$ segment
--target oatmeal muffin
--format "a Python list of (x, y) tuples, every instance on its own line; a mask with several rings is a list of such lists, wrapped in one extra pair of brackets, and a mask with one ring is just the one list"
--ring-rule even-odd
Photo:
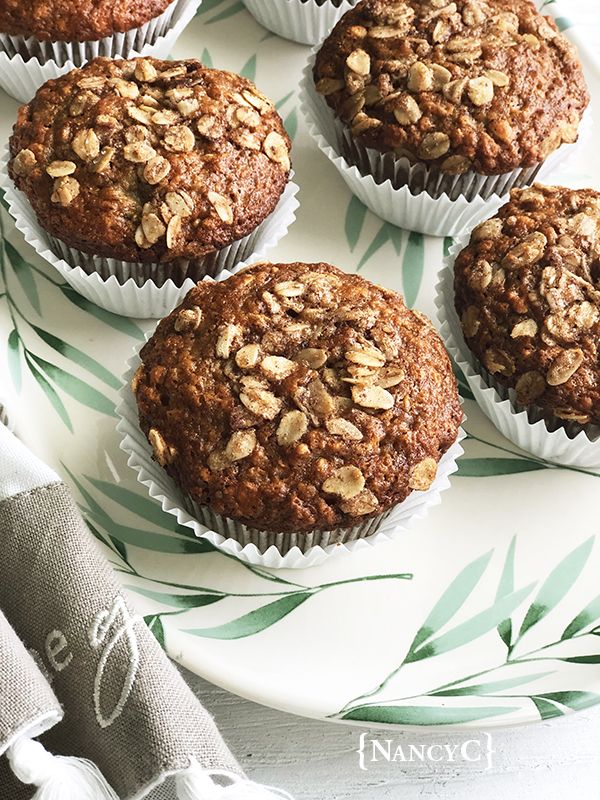
[(138, 27), (163, 13), (174, 0), (121, 0), (117, 3), (113, 0), (33, 0), (26, 2), (21, 0), (0, 0), (0, 32), (25, 37), (33, 36), (40, 41), (53, 41), (78, 42), (96, 40), (121, 32), (125, 32)]
[(268, 264), (261, 263), (219, 283), (199, 282), (180, 307), (162, 322), (141, 352), (142, 363), (133, 380), (141, 427), (153, 447), (154, 457), (198, 506), (207, 506), (216, 514), (262, 531), (309, 533), (357, 526), (392, 509), (414, 490), (428, 490), (435, 478), (439, 460), (456, 440), (462, 413), (450, 361), (435, 330), (424, 316), (408, 309), (399, 295), (327, 264)]
[(575, 47), (561, 34), (552, 18), (540, 14), (529, 0), (397, 0), (363, 0), (341, 19), (319, 50), (314, 67), (314, 84), (343, 124), (350, 140), (359, 146), (410, 159), (444, 175), (459, 176), (470, 171), (485, 176), (505, 174), (541, 163), (563, 143), (576, 142), (580, 120), (590, 100)]
[(518, 402), (524, 406), (540, 409), (546, 418), (577, 423), (583, 426), (600, 424), (600, 194), (594, 191), (535, 185), (525, 190), (512, 190), (510, 202), (500, 209), (497, 216), (480, 224), (473, 232), (470, 243), (459, 255), (455, 264), (455, 303), (467, 345), (497, 385), (515, 390)]
[(254, 232), (276, 206), (288, 180), (290, 168), (290, 140), (273, 105), (249, 80), (233, 73), (206, 68), (197, 60), (163, 61), (150, 58), (115, 61), (101, 58), (45, 84), (30, 103), (20, 108), (10, 143), (9, 173), (18, 188), (27, 196), (42, 227), (50, 236), (83, 253), (130, 262), (175, 263), (184, 259), (196, 263)]

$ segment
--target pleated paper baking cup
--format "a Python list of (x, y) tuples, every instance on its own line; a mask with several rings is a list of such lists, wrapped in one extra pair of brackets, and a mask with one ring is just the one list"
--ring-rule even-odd
[(7, 173), (8, 151), (0, 163), (0, 186), (4, 191), (10, 214), (26, 240), (42, 258), (51, 263), (70, 285), (79, 293), (98, 306), (119, 315), (142, 318), (162, 318), (181, 302), (189, 290), (206, 275), (215, 275), (223, 269), (236, 270), (262, 259), (265, 253), (279, 242), (295, 219), (295, 212), (299, 205), (297, 199), (298, 187), (293, 181), (289, 181), (275, 209), (251, 234), (197, 263), (183, 261), (175, 265), (133, 263), (93, 256), (74, 249), (47, 233), (39, 223), (32, 207), (25, 195), (15, 187)]
[(0, 32), (0, 85), (9, 95), (22, 102), (27, 102), (34, 96), (38, 88), (50, 79), (56, 78), (98, 56), (133, 58), (139, 56), (149, 56), (157, 58), (167, 58), (175, 42), (195, 14), (202, 0), (174, 0), (162, 14), (139, 27), (123, 33), (117, 33), (99, 40), (84, 42), (43, 42), (34, 37), (12, 36)]
[(588, 426), (585, 431), (578, 425), (562, 421), (557, 418), (546, 418), (542, 410), (534, 407), (526, 407), (518, 403), (514, 391), (499, 384), (482, 366), (466, 344), (454, 302), (454, 264), (458, 255), (469, 243), (471, 233), (463, 233), (450, 250), (443, 269), (440, 273), (436, 301), (441, 336), (449, 353), (464, 374), (477, 403), (502, 434), (525, 451), (545, 461), (561, 465), (596, 471), (600, 469), (600, 426)]
[[(304, 568), (319, 565), (334, 554), (353, 552), (385, 542), (399, 535), (417, 520), (425, 516), (429, 509), (441, 502), (441, 493), (450, 486), (449, 476), (457, 470), (456, 461), (464, 451), (460, 443), (465, 435), (461, 428), (456, 441), (443, 456), (439, 463), (436, 478), (427, 492), (413, 491), (405, 501), (384, 514), (353, 527), (324, 532), (320, 531), (281, 534), (253, 529), (240, 523), (213, 513), (208, 508), (198, 506), (185, 495), (170, 476), (152, 457), (152, 450), (139, 425), (137, 404), (130, 386), (131, 381), (140, 363), (139, 349), (129, 363), (117, 410), (119, 418), (117, 429), (122, 437), (120, 447), (128, 456), (128, 464), (137, 474), (138, 481), (148, 489), (150, 496), (159, 502), (163, 510), (173, 515), (180, 524), (192, 529), (196, 536), (206, 539), (219, 549), (247, 563), (274, 568)], [(226, 272), (218, 276), (218, 280), (228, 278), (230, 274)]]
[(383, 219), (399, 227), (435, 236), (458, 236), (464, 230), (487, 216), (492, 216), (505, 200), (511, 188), (543, 179), (572, 156), (580, 143), (591, 137), (592, 117), (589, 107), (583, 117), (577, 143), (563, 145), (540, 165), (499, 176), (482, 176), (472, 172), (459, 176), (447, 176), (423, 163), (413, 163), (392, 153), (382, 154), (355, 141), (345, 125), (337, 119), (324, 98), (316, 92), (312, 73), (318, 47), (312, 52), (304, 72), (301, 87), (301, 107), (306, 119), (309, 133), (320, 149), (334, 164), (351, 191), (372, 211)]
[(341, 17), (356, 4), (359, 0), (243, 0), (245, 6), (259, 23), (264, 27), (282, 37), (300, 43), (313, 45), (322, 41)]

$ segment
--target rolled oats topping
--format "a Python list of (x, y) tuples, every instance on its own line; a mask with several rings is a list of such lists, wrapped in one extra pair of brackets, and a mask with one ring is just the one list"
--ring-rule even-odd
[(435, 474), (440, 458), (456, 438), (462, 413), (449, 360), (431, 324), (422, 316), (407, 309), (399, 295), (325, 264), (258, 264), (222, 282), (201, 282), (189, 293), (184, 303), (162, 322), (141, 353), (143, 363), (136, 377), (136, 394), (143, 431), (158, 430), (174, 452), (161, 462), (194, 500), (223, 515), (261, 529), (281, 531), (325, 530), (358, 524), (365, 516), (382, 514)]
[(512, 191), (510, 200), (493, 219), (481, 223), (473, 232), (469, 246), (458, 256), (455, 266), (455, 300), (467, 344), (497, 381), (515, 389), (518, 403), (543, 409), (546, 414), (582, 424), (600, 424), (600, 192), (536, 185), (527, 189)]
[(19, 188), (26, 193), (43, 227), (51, 234), (84, 252), (130, 261), (169, 262), (181, 259), (201, 259), (252, 233), (274, 209), (287, 183), (290, 167), (290, 141), (274, 105), (245, 77), (205, 67), (197, 60), (170, 62), (149, 58), (118, 60), (99, 58), (43, 86), (29, 104), (21, 108), (11, 140), (10, 174)]
[(338, 117), (349, 126), (353, 136), (365, 146), (426, 161), (449, 174), (459, 175), (470, 169), (485, 175), (500, 174), (541, 162), (563, 142), (576, 141), (578, 124), (590, 99), (576, 51), (558, 29), (553, 19), (542, 15), (529, 0), (456, 0), (452, 3), (435, 0), (363, 0), (343, 16), (318, 51), (314, 71), (315, 87)]

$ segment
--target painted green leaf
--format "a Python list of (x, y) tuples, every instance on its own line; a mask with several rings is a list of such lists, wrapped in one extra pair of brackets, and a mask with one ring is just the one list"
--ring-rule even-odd
[(244, 65), (240, 71), (240, 74), (245, 77), (252, 81), (255, 81), (256, 75), (257, 60), (257, 56), (253, 54)]
[[(516, 535), (510, 543), (507, 554), (496, 596), (497, 600), (508, 595), (514, 591), (514, 560), (516, 544)], [(506, 646), (510, 648), (512, 641), (512, 622), (509, 617), (501, 622), (497, 629), (500, 637)]]
[(554, 19), (558, 27), (561, 32), (565, 31), (573, 25), (572, 21), (566, 17), (559, 17)]
[(404, 239), (404, 233), (405, 233), (403, 229), (393, 225), (391, 223), (387, 223), (387, 230), (389, 239), (392, 243), (397, 256), (399, 256), (401, 252)]
[(208, 20), (206, 24), (212, 24), (226, 19), (244, 10), (244, 6), (241, 0), (236, 0), (230, 7), (226, 8), (215, 16)]
[(526, 459), (512, 458), (463, 458), (458, 459), (458, 470), (456, 474), (461, 477), (488, 477), (502, 475), (516, 474), (546, 469), (547, 467), (543, 464)]
[(566, 628), (561, 636), (561, 640), (569, 639), (583, 630), (590, 625), (594, 624), (600, 617), (600, 594), (575, 617), (572, 621)]
[(84, 477), (97, 489), (112, 500), (122, 506), (130, 510), (140, 517), (163, 528), (173, 519), (163, 511), (158, 503), (150, 498), (139, 494), (121, 485), (98, 479), (85, 475)]
[(451, 707), (417, 706), (391, 706), (378, 705), (355, 708), (342, 715), (342, 719), (398, 725), (434, 725), (457, 724), (471, 722), (510, 713), (519, 710), (515, 707), (504, 707), (500, 706), (484, 707)]
[(348, 245), (351, 251), (353, 251), (360, 237), (364, 223), (367, 210), (366, 206), (355, 196), (352, 196), (346, 211), (345, 222), (345, 234)]
[(425, 247), (423, 234), (412, 231), (409, 236), (403, 259), (402, 270), (403, 289), (406, 303), (410, 309), (412, 308), (417, 298), (423, 276)]
[(38, 314), (42, 313), (36, 284), (30, 267), (13, 245), (9, 241), (4, 239), (5, 251), (12, 265), (15, 274), (27, 298)]
[(449, 697), (454, 696), (466, 696), (476, 695), (481, 696), (493, 694), (525, 685), (554, 673), (551, 671), (544, 672), (526, 675), (521, 675), (516, 677), (480, 684), (474, 684), (432, 692), (431, 696)]
[(455, 376), (457, 381), (459, 393), (464, 399), (475, 400), (474, 396), (462, 371), (454, 361), (452, 361), (452, 365)]
[(144, 333), (136, 324), (126, 317), (114, 314), (99, 307), (79, 294), (70, 285), (66, 284), (59, 287), (63, 295), (71, 302), (75, 305), (98, 319), (114, 329), (140, 341), (144, 340)]
[(382, 247), (389, 241), (388, 223), (384, 223), (372, 240), (359, 262), (356, 270), (359, 271), (375, 254)]
[(284, 118), (284, 125), (290, 138), (290, 139), (294, 140), (297, 132), (298, 122), (297, 111), (295, 108)]
[(79, 365), (111, 387), (117, 390), (121, 388), (121, 381), (96, 360), (77, 348), (67, 343), (50, 333), (32, 324), (32, 327), (41, 339), (45, 342), (53, 349), (68, 359)]
[(109, 533), (104, 534), (91, 522), (89, 513), (85, 519), (86, 524), (97, 540), (101, 541), (113, 550), (115, 554), (121, 558), (127, 564), (127, 552), (125, 544), (109, 534)]
[(312, 592), (300, 592), (290, 594), (227, 623), (215, 627), (205, 628), (187, 629), (186, 633), (207, 638), (224, 639), (229, 640), (242, 638), (256, 634), (268, 628), (282, 619), (306, 601), (311, 596)]
[(57, 366), (31, 353), (31, 357), (48, 378), (54, 381), (61, 389), (83, 405), (110, 416), (116, 417), (114, 403), (93, 387)]
[(440, 597), (416, 635), (409, 650), (409, 654), (415, 650), (424, 642), (440, 630), (461, 608), (481, 578), (490, 560), (493, 551), (490, 551), (467, 565), (456, 577)]
[(161, 617), (158, 615), (148, 615), (143, 618), (148, 627), (164, 650), (166, 648), (165, 633)]
[(514, 612), (533, 589), (536, 584), (531, 584), (498, 600), (490, 607), (470, 618), (436, 639), (430, 640), (408, 656), (405, 663), (410, 663), (444, 653), (462, 646), (484, 635), (496, 627), (508, 616)]
[(540, 697), (532, 696), (531, 699), (538, 711), (542, 720), (555, 718), (555, 717), (563, 715), (564, 712), (556, 705)]
[(591, 665), (596, 664), (600, 664), (600, 654), (593, 654), (595, 655), (583, 656), (577, 656), (573, 657), (561, 658), (560, 660), (565, 662), (579, 664), (587, 664)]
[(567, 555), (550, 574), (543, 583), (536, 597), (527, 612), (519, 632), (519, 638), (545, 617), (552, 610), (557, 606), (571, 588), (581, 573), (589, 557), (595, 537), (591, 537)]
[(290, 91), (283, 97), (275, 103), (275, 109), (280, 110), (294, 94), (294, 91)]
[(8, 365), (12, 381), (16, 392), (20, 393), (22, 384), (22, 376), (20, 354), (20, 336), (15, 328), (10, 333), (8, 339)]
[(225, 598), (227, 596), (222, 593), (207, 593), (207, 592), (192, 594), (171, 594), (153, 591), (139, 586), (131, 585), (126, 585), (124, 588), (131, 590), (143, 596), (169, 606), (184, 609), (191, 609), (211, 605)]
[(536, 697), (558, 703), (573, 710), (579, 710), (597, 704), (600, 699), (600, 695), (591, 692), (574, 690), (572, 691), (561, 691), (541, 694), (537, 694)]
[(25, 351), (25, 357), (27, 365), (38, 384), (43, 391), (61, 419), (70, 432), (74, 432), (71, 420), (67, 411), (61, 399), (53, 387), (32, 360), (32, 358), (28, 351)]
[(204, 48), (201, 55), (201, 60), (204, 65), (211, 68), (214, 66), (212, 58), (207, 48)]

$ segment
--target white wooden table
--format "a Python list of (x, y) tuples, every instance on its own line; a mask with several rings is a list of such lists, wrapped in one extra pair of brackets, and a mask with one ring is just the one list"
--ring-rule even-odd
[[(254, 780), (287, 789), (298, 800), (463, 800), (472, 798), (490, 800), (600, 800), (600, 707), (564, 718), (526, 727), (498, 730), (493, 733), (493, 767), (487, 771), (485, 763), (411, 763), (375, 764), (366, 772), (360, 770), (357, 752), (361, 729), (303, 719), (262, 707), (234, 696), (187, 672), (187, 681), (214, 716), (225, 738), (243, 766)], [(600, 60), (600, 17), (597, 0), (570, 0), (567, 13), (585, 23), (586, 35)], [(434, 732), (410, 731), (393, 734), (394, 742), (403, 746), (436, 743), (461, 744), (468, 736), (440, 729)]]
[[(361, 729), (304, 719), (268, 709), (236, 697), (186, 672), (188, 682), (214, 716), (224, 737), (244, 768), (254, 780), (287, 789), (297, 800), (463, 800), (474, 798), (484, 800), (596, 800), (600, 797), (600, 708), (532, 726), (498, 730), (492, 736), (494, 751), (492, 768), (486, 771), (484, 763), (413, 763), (375, 764), (366, 772), (360, 770), (357, 752)], [(440, 729), (434, 732), (409, 731), (382, 735), (407, 748), (409, 744), (460, 743), (472, 736)]]

